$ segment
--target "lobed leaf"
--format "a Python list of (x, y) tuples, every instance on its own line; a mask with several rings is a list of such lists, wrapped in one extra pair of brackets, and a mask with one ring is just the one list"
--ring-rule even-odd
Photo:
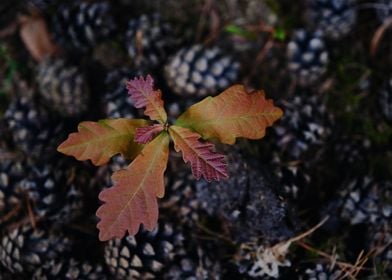
[(60, 152), (67, 155), (72, 156), (79, 160), (91, 160), (94, 165), (101, 165), (107, 163), (113, 155), (120, 153), (125, 157), (132, 160), (142, 150), (143, 146), (133, 141), (136, 128), (142, 127), (148, 125), (148, 121), (142, 120), (116, 119), (111, 120), (102, 120), (98, 122), (93, 122), (89, 121), (80, 123), (78, 127), (78, 132), (70, 134), (67, 140), (62, 143), (57, 149)]
[(227, 164), (223, 155), (214, 151), (214, 144), (207, 142), (201, 142), (199, 139), (200, 135), (186, 128), (175, 126), (170, 126), (169, 131), (170, 135), (174, 141), (175, 149), (177, 152), (181, 151), (185, 162), (190, 162), (193, 175), (198, 179), (204, 177), (209, 182), (214, 180), (218, 181), (222, 178), (227, 178), (228, 176)]
[(140, 144), (145, 144), (149, 142), (158, 134), (165, 129), (163, 124), (155, 124), (150, 126), (138, 128), (136, 130), (135, 137), (135, 141)]
[(229, 144), (234, 144), (237, 137), (242, 137), (250, 139), (258, 139), (264, 137), (266, 127), (270, 126), (284, 114), (281, 109), (273, 105), (273, 101), (265, 98), (264, 92), (260, 91), (247, 92), (244, 86), (240, 85), (234, 85), (215, 97), (208, 97), (192, 106), (177, 119), (176, 125), (192, 129), (200, 134), (205, 139), (218, 138), (222, 143)]
[(145, 107), (144, 114), (152, 120), (156, 120), (164, 124), (167, 120), (167, 115), (165, 110), (163, 101), (161, 98), (161, 90), (153, 90), (153, 78), (148, 74), (145, 80), (143, 77), (135, 78), (127, 82), (127, 89), (130, 97), (133, 103), (136, 108), (141, 108)]
[(164, 193), (164, 179), (163, 175), (167, 165), (169, 150), (169, 137), (166, 132), (161, 134), (148, 144), (144, 148), (140, 155), (124, 170), (120, 170), (113, 175), (114, 186), (101, 192), (98, 198), (105, 203), (97, 210), (97, 216), (101, 219), (97, 226), (100, 231), (99, 238), (102, 242), (116, 237), (121, 239), (127, 231), (132, 235), (136, 234), (141, 224), (143, 224), (145, 229), (152, 230), (156, 226), (158, 218), (158, 208), (157, 197), (163, 197)]

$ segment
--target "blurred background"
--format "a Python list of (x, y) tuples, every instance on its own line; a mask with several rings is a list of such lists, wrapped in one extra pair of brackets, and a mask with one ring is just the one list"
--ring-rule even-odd
[[(0, 9), (0, 279), (392, 279), (392, 0), (186, 0), (123, 0), (113, 1), (1, 0)], [(56, 148), (81, 121), (111, 118), (143, 118), (142, 113), (133, 107), (125, 88), (125, 81), (133, 77), (151, 74), (160, 90), (171, 122), (192, 104), (208, 96), (217, 95), (232, 84), (242, 83), (250, 90), (263, 89), (267, 97), (284, 110), (284, 116), (258, 141), (239, 140), (234, 146), (217, 148), (228, 155), (230, 179), (215, 184), (195, 180), (177, 153), (172, 153), (166, 175), (166, 195), (160, 202), (159, 226), (152, 233), (142, 229), (137, 235), (103, 243), (98, 241), (95, 212), (99, 205), (98, 192), (112, 185), (110, 174), (130, 164), (121, 158), (115, 158), (106, 166), (98, 168), (58, 153)]]

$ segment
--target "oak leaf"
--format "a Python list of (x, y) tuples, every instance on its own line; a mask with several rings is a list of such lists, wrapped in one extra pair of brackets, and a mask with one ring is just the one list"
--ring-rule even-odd
[(208, 97), (196, 104), (192, 106), (177, 119), (176, 125), (189, 128), (201, 134), (204, 139), (216, 138), (223, 143), (228, 144), (234, 144), (237, 137), (242, 137), (250, 139), (258, 139), (264, 137), (266, 127), (270, 126), (284, 114), (281, 109), (273, 105), (273, 101), (266, 99), (263, 91), (253, 91), (248, 93), (243, 85), (234, 85), (215, 97)]
[(161, 90), (154, 90), (153, 87), (154, 86), (152, 77), (148, 74), (145, 80), (143, 77), (135, 78), (133, 80), (129, 80), (126, 85), (130, 97), (133, 103), (136, 108), (145, 108), (144, 114), (150, 117), (151, 120), (156, 120), (164, 124), (167, 120), (167, 115), (165, 110), (163, 101), (161, 98)]
[(198, 139), (202, 137), (197, 133), (185, 128), (173, 125), (169, 128), (169, 132), (174, 142), (176, 152), (181, 151), (185, 162), (190, 162), (193, 175), (198, 179), (204, 177), (209, 182), (214, 180), (218, 181), (222, 178), (227, 178), (228, 176), (227, 164), (223, 155), (214, 151), (214, 144), (207, 142), (202, 142)]
[(70, 134), (67, 140), (66, 140), (56, 149), (61, 153), (72, 156), (79, 160), (91, 160), (94, 165), (102, 165), (108, 162), (113, 155), (120, 153), (126, 158), (131, 159), (135, 158), (141, 150), (143, 146), (133, 141), (136, 128), (146, 126), (150, 123), (145, 120), (115, 119), (111, 120), (102, 120), (98, 122), (86, 121), (88, 122), (81, 122), (78, 127), (78, 132)]
[(141, 127), (136, 129), (135, 137), (134, 137), (136, 142), (140, 144), (145, 144), (149, 142), (158, 134), (165, 129), (163, 124), (155, 124), (150, 126), (145, 127)]
[(131, 236), (136, 234), (141, 224), (148, 230), (153, 230), (157, 223), (158, 217), (158, 210), (157, 197), (161, 198), (164, 194), (164, 179), (163, 175), (167, 165), (169, 150), (169, 138), (166, 132), (163, 132), (152, 141), (146, 145), (138, 157), (124, 170), (117, 171), (111, 178), (114, 182), (114, 186), (105, 190), (100, 193), (99, 199), (105, 203), (97, 210), (97, 216), (101, 219), (97, 226), (100, 231), (99, 236), (100, 240), (103, 241), (113, 238), (122, 238), (127, 230)]

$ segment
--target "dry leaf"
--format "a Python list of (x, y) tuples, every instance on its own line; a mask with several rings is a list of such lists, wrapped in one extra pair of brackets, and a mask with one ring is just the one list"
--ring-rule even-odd
[(52, 40), (45, 21), (43, 17), (39, 16), (34, 16), (28, 17), (26, 16), (21, 18), (20, 36), (26, 47), (33, 58), (39, 62), (43, 60), (45, 57), (53, 55), (58, 52), (58, 48)]

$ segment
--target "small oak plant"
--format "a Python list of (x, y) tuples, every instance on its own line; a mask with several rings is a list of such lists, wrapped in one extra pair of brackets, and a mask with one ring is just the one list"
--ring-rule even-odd
[(122, 238), (128, 230), (129, 235), (135, 235), (142, 223), (147, 230), (153, 230), (158, 221), (158, 199), (164, 197), (164, 173), (167, 165), (169, 153), (169, 140), (173, 139), (175, 151), (182, 152), (183, 160), (190, 163), (192, 172), (196, 179), (203, 177), (206, 181), (220, 180), (228, 177), (227, 164), (223, 155), (216, 152), (213, 144), (207, 140), (215, 139), (225, 144), (234, 144), (237, 137), (252, 139), (261, 139), (265, 134), (265, 129), (282, 116), (282, 110), (274, 106), (272, 100), (267, 100), (263, 91), (253, 91), (248, 93), (243, 85), (234, 85), (215, 97), (208, 97), (191, 107), (177, 119), (173, 125), (168, 124), (160, 89), (154, 91), (154, 81), (149, 75), (145, 78), (141, 77), (128, 81), (126, 85), (131, 99), (136, 108), (145, 108), (144, 113), (151, 120), (121, 118), (79, 123), (78, 132), (70, 134), (67, 140), (58, 147), (59, 152), (73, 156), (79, 160), (91, 160), (94, 165), (102, 165), (108, 162), (113, 155), (120, 154), (127, 159), (133, 160), (127, 168), (116, 172), (111, 176), (115, 185), (100, 192), (99, 198), (104, 204), (97, 210), (97, 215), (100, 219), (98, 226), (100, 240), (105, 241), (114, 238)]

